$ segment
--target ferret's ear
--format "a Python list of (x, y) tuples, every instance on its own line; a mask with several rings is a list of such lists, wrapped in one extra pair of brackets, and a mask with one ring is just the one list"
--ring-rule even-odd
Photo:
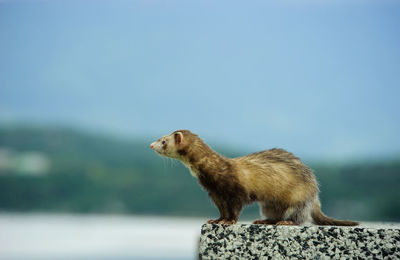
[(176, 145), (180, 145), (182, 144), (184, 140), (183, 138), (184, 138), (182, 133), (180, 132), (176, 132), (174, 135), (175, 143)]

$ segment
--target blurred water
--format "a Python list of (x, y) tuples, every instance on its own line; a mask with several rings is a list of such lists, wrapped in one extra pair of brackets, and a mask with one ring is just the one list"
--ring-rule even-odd
[(125, 216), (103, 215), (18, 214), (0, 214), (0, 260), (19, 259), (86, 259), (114, 259), (118, 260), (129, 259), (147, 259), (151, 260), (164, 259), (196, 259), (197, 247), (201, 226), (206, 220), (198, 219)]

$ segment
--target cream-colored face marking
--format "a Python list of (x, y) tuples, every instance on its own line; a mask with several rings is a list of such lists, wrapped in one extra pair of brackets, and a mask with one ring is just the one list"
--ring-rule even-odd
[(154, 142), (150, 145), (150, 148), (157, 152), (160, 155), (172, 158), (178, 158), (178, 155), (176, 151), (174, 136), (172, 135), (167, 135), (169, 136), (165, 136)]

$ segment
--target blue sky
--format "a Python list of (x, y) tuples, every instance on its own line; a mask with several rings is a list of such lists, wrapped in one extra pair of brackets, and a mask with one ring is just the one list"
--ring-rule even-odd
[(400, 85), (400, 1), (388, 1), (170, 1), (4, 1), (0, 2), (0, 121), (56, 123), (127, 136), (144, 138), (149, 141), (177, 129), (185, 128), (197, 133), (207, 141), (249, 151), (281, 146), (302, 157), (314, 159), (349, 159), (393, 156), (400, 154)]

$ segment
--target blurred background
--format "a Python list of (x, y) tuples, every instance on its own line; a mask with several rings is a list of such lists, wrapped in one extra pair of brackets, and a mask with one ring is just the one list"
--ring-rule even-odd
[[(0, 259), (74, 259), (194, 259), (200, 227), (207, 219), (218, 217), (218, 211), (188, 171), (178, 162), (162, 158), (148, 148), (151, 142), (177, 129), (189, 129), (198, 134), (217, 151), (227, 156), (238, 156), (275, 147), (281, 147), (294, 153), (313, 169), (320, 184), (323, 211), (332, 217), (365, 221), (400, 221), (400, 84), (400, 3), (396, 1), (336, 1), (290, 0), (270, 2), (262, 1), (149, 1), (1, 0), (0, 5), (0, 229)], [(254, 204), (243, 211), (241, 222), (258, 219), (258, 208)]]

